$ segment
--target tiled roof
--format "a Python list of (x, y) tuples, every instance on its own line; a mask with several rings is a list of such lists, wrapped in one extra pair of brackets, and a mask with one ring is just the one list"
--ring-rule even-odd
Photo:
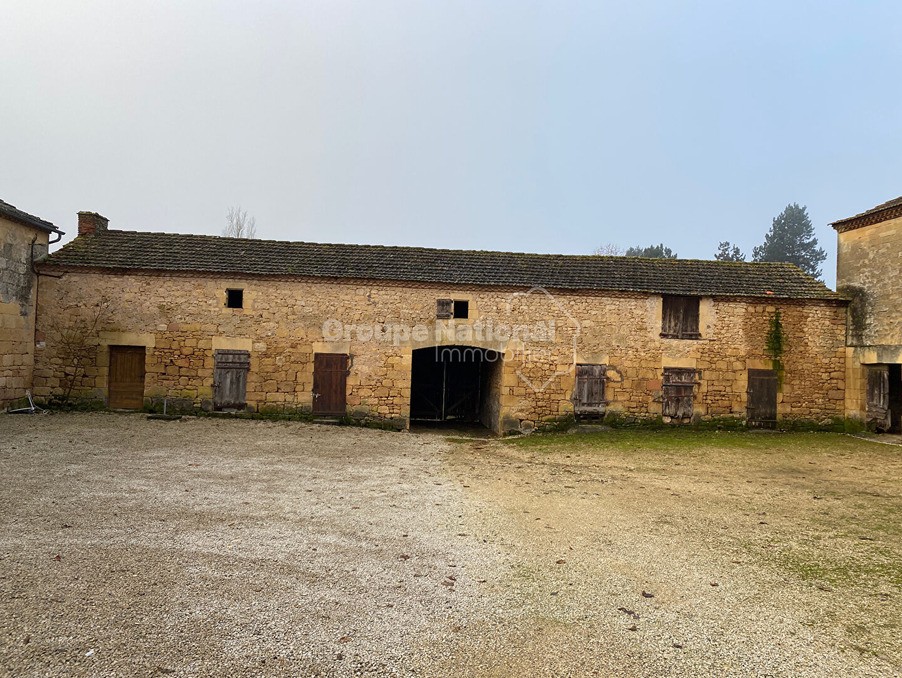
[(854, 216), (836, 221), (831, 224), (837, 231), (842, 232), (854, 229), (892, 219), (902, 216), (902, 196), (900, 196)]
[(56, 226), (49, 222), (22, 211), (10, 204), (0, 200), (0, 217), (7, 219), (49, 232), (59, 232)]
[(49, 265), (127, 270), (179, 271), (236, 276), (246, 274), (383, 280), (454, 285), (541, 287), (552, 289), (629, 291), (679, 295), (740, 296), (815, 299), (838, 299), (842, 298), (792, 264), (777, 263), (740, 263), (699, 260), (678, 260), (588, 255), (558, 255), (339, 244), (238, 239), (212, 236), (108, 230), (77, 238), (50, 256)]

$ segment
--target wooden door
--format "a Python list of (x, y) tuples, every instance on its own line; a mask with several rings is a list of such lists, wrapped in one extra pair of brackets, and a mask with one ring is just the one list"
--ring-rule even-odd
[(576, 377), (573, 396), (575, 414), (594, 415), (604, 414), (606, 402), (605, 393), (606, 365), (577, 364), (576, 369)]
[(887, 365), (876, 365), (867, 367), (867, 424), (879, 431), (889, 430), (891, 426), (889, 369)]
[(757, 370), (753, 369), (748, 371), (747, 406), (747, 425), (756, 428), (775, 428), (777, 419), (778, 374), (773, 370)]
[(246, 403), (247, 376), (250, 365), (250, 355), (248, 351), (238, 350), (216, 350), (214, 354), (214, 371), (213, 402), (215, 410), (236, 409), (245, 409)]
[(314, 358), (313, 399), (313, 413), (317, 415), (342, 416), (346, 414), (346, 388), (348, 368), (348, 354), (315, 353)]
[(108, 406), (112, 409), (139, 409), (143, 408), (146, 348), (142, 346), (109, 346)]

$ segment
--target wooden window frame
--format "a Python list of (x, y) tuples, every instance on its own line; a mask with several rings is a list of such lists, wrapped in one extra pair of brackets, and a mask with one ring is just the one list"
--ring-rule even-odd
[(696, 340), (701, 339), (700, 326), (700, 297), (689, 295), (662, 295), (662, 321), (660, 337), (667, 338), (689, 340)]

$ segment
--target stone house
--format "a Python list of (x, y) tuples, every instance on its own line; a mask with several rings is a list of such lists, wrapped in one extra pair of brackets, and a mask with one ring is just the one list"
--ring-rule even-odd
[[(527, 431), (581, 418), (626, 417), (676, 422), (724, 417), (770, 427), (778, 418), (823, 421), (844, 417), (846, 368), (846, 301), (792, 265), (490, 252), (287, 242), (111, 230), (101, 215), (79, 212), (79, 236), (43, 262), (34, 391), (45, 399), (60, 395), (73, 378), (77, 396), (101, 400), (113, 408), (138, 408), (167, 399), (170, 407), (295, 412), (381, 422), (403, 429), (412, 421), (479, 421), (494, 432)], [(91, 362), (73, 376), (52, 317), (82, 328), (94, 351)]]
[(53, 224), (18, 209), (0, 199), (0, 410), (24, 398), (27, 390), (32, 388), (34, 357), (35, 312), (39, 279), (33, 269), (33, 262), (47, 255), (49, 243), (58, 241), (63, 234)]
[(902, 196), (859, 214), (833, 223), (838, 239), (837, 290), (850, 299), (847, 341), (848, 345), (847, 410), (849, 416), (867, 420), (870, 425), (880, 430), (902, 432)]

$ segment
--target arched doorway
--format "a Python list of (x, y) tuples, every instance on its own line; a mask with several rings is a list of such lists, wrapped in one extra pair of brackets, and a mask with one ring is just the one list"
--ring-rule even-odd
[(494, 350), (468, 346), (435, 346), (412, 351), (410, 417), (411, 421), (430, 422), (480, 423), (493, 430), (498, 429), (498, 423), (502, 366), (502, 354)]

